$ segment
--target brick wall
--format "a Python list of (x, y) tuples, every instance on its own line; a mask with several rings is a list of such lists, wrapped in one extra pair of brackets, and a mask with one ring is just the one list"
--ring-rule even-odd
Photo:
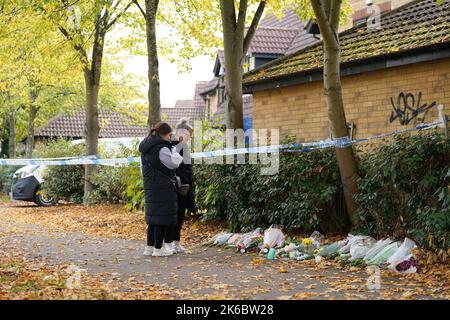
[[(390, 11), (388, 10), (393, 10), (415, 0), (373, 0), (373, 5), (377, 5), (380, 8), (381, 12)], [(353, 19), (357, 20), (362, 18), (370, 14), (368, 7), (366, 4), (366, 0), (349, 0), (353, 10)]]
[[(435, 101), (439, 104), (443, 104), (447, 114), (450, 114), (450, 58), (435, 61), (422, 63), (370, 72), (358, 75), (347, 76), (342, 79), (343, 93), (347, 122), (354, 122), (356, 126), (354, 138), (359, 138), (405, 128), (400, 124), (398, 119), (391, 123), (389, 120), (392, 109), (390, 98), (393, 97), (396, 104), (399, 92), (412, 93), (417, 98), (418, 93), (422, 92), (421, 105), (425, 103), (429, 104)], [(255, 92), (254, 99), (253, 124), (255, 128), (280, 128), (281, 136), (288, 135), (294, 135), (301, 141), (321, 140), (329, 137), (328, 123), (322, 81), (317, 81), (308, 84)], [(437, 108), (433, 108), (425, 116), (425, 122), (435, 121), (437, 117)], [(416, 119), (410, 122), (409, 127), (416, 125), (420, 122)], [(419, 118), (423, 117), (423, 113)]]
[[(366, 4), (366, 0), (350, 0), (350, 4), (353, 10), (351, 18), (345, 24), (340, 27), (340, 31), (342, 31), (353, 27), (353, 22), (367, 17), (376, 13), (375, 8), (367, 6)], [(384, 13), (390, 11), (416, 0), (373, 0), (373, 6), (378, 6), (380, 13)]]

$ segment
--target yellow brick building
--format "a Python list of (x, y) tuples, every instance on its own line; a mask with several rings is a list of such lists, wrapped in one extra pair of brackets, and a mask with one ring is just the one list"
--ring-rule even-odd
[[(450, 4), (447, 0), (439, 7), (434, 0), (422, 0), (390, 12), (382, 16), (382, 29), (372, 30), (362, 25), (345, 31), (340, 36), (342, 49), (341, 60), (341, 71), (344, 103), (347, 123), (354, 125), (353, 138), (359, 138), (406, 128), (423, 123), (437, 120), (438, 115), (437, 106), (441, 103), (450, 114)], [(253, 94), (254, 101), (253, 118), (253, 128), (279, 128), (282, 135), (294, 135), (301, 141), (321, 140), (329, 137), (327, 113), (323, 94), (322, 65), (322, 47), (320, 43), (298, 51), (291, 55), (260, 67), (244, 76), (244, 92)]]

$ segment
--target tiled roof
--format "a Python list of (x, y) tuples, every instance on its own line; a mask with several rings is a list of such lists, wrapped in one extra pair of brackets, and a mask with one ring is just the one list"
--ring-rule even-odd
[(217, 87), (219, 83), (219, 79), (218, 77), (214, 77), (213, 79), (209, 81), (207, 85), (205, 85), (199, 93), (200, 95), (204, 95), (208, 93), (217, 88)]
[[(147, 126), (143, 126), (133, 125), (130, 118), (117, 112), (100, 112), (99, 117), (100, 127), (99, 138), (140, 137), (145, 136), (148, 132)], [(55, 137), (80, 138), (84, 136), (85, 128), (85, 112), (81, 112), (74, 115), (61, 115), (54, 118), (45, 126), (37, 128), (34, 136), (39, 137)]]
[(311, 45), (315, 43), (319, 42), (319, 39), (314, 38), (312, 34), (308, 33), (304, 28), (301, 28), (297, 33), (295, 37), (292, 41), (288, 49), (286, 50), (285, 55), (289, 55), (290, 54), (298, 51), (301, 49)]
[[(284, 16), (280, 19), (272, 14), (262, 19), (256, 31), (249, 48), (249, 52), (253, 54), (280, 55), (289, 54), (319, 41), (313, 37), (314, 36), (305, 30), (304, 25), (297, 14), (291, 9), (289, 9), (284, 12)], [(224, 51), (222, 50), (218, 50), (217, 58), (218, 62), (221, 66), (225, 66)]]
[(173, 108), (161, 108), (161, 117), (163, 121), (166, 121), (170, 124), (174, 126), (179, 123), (182, 119), (186, 119), (191, 123), (195, 120), (199, 120), (203, 119), (206, 103), (200, 94), (210, 85), (210, 81), (201, 81), (196, 83), (196, 86), (194, 96), (192, 100), (177, 100)]
[(194, 107), (197, 108), (205, 108), (206, 104), (205, 100), (204, 100), (200, 94), (205, 91), (205, 89), (209, 88), (210, 82), (211, 81), (199, 81), (201, 82), (197, 82), (195, 89), (194, 98)]
[(289, 9), (284, 12), (284, 16), (279, 20), (274, 14), (269, 15), (262, 20), (260, 24), (260, 28), (284, 28), (295, 29), (297, 32), (286, 51), (283, 52), (283, 54), (289, 54), (293, 52), (297, 51), (318, 41), (318, 40), (314, 38), (312, 34), (308, 33), (304, 28), (304, 24), (299, 17), (292, 9)]
[(188, 108), (179, 108), (173, 107), (175, 108), (161, 108), (161, 120), (166, 121), (173, 126), (179, 123), (181, 119), (187, 119), (191, 124), (194, 120), (198, 120), (203, 119), (204, 108), (200, 109), (192, 107)]
[(273, 14), (271, 14), (263, 18), (260, 23), (260, 27), (284, 28), (294, 28), (299, 29), (303, 27), (303, 24), (300, 19), (298, 15), (291, 9), (284, 10), (284, 14), (281, 19), (280, 19)]
[(193, 108), (194, 106), (194, 101), (192, 100), (177, 100), (175, 103), (174, 108), (177, 109), (182, 109)]
[[(440, 6), (433, 0), (423, 0), (390, 12), (381, 17), (381, 29), (369, 28), (365, 25), (353, 28), (340, 34), (341, 52), (341, 63), (350, 62), (383, 55), (396, 54), (400, 51), (428, 46), (446, 42), (450, 42), (450, 2), (446, 1)], [(300, 50), (294, 54), (274, 61), (244, 75), (244, 85), (279, 78), (320, 68), (323, 64), (323, 55), (322, 42)]]
[(296, 36), (298, 32), (297, 29), (266, 27), (259, 27), (256, 31), (253, 39), (249, 48), (249, 53), (256, 54), (267, 54), (284, 55), (289, 48), (293, 40)]

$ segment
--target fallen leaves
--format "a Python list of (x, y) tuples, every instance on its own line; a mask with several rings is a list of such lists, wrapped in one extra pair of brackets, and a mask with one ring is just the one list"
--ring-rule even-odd
[[(325, 259), (317, 263), (313, 260), (303, 261), (269, 261), (263, 256), (235, 254), (228, 250), (218, 249), (211, 254), (212, 249), (196, 246), (219, 231), (222, 227), (188, 220), (183, 231), (184, 242), (192, 247), (197, 260), (189, 262), (184, 256), (176, 257), (180, 264), (173, 267), (173, 272), (166, 272), (167, 260), (157, 260), (161, 268), (150, 274), (148, 270), (135, 274), (116, 272), (94, 275), (88, 272), (82, 274), (80, 286), (71, 290), (67, 287), (67, 279), (71, 276), (66, 271), (67, 265), (60, 262), (52, 264), (40, 258), (25, 260), (17, 248), (12, 248), (15, 239), (25, 239), (39, 228), (46, 233), (33, 244), (37, 253), (49, 242), (57, 243), (63, 237), (69, 239), (76, 233), (82, 233), (88, 237), (75, 237), (72, 243), (56, 244), (53, 255), (59, 257), (61, 252), (73, 251), (84, 246), (91, 248), (116, 245), (117, 238), (143, 241), (146, 236), (143, 213), (131, 213), (118, 206), (98, 206), (90, 207), (65, 205), (51, 208), (25, 207), (15, 205), (2, 210), (0, 225), (0, 249), (4, 255), (0, 259), (0, 299), (253, 299), (263, 297), (283, 299), (410, 299), (449, 298), (450, 272), (448, 265), (426, 265), (420, 273), (403, 276), (387, 271), (382, 271), (381, 290), (368, 290), (366, 286), (367, 275), (362, 269), (355, 267), (339, 267), (338, 263)], [(134, 249), (128, 244), (119, 248), (119, 253), (108, 260), (98, 259), (98, 267), (104, 271), (106, 266), (119, 265), (125, 261), (131, 269), (150, 261), (138, 258), (127, 261), (127, 252)], [(145, 281), (156, 278), (166, 280), (155, 283)], [(83, 251), (80, 255), (81, 265), (87, 257)], [(8, 236), (8, 243), (1, 240)]]
[[(52, 207), (22, 206), (16, 204), (2, 211), (2, 221), (29, 223), (41, 225), (59, 230), (63, 230), (67, 232), (79, 232), (87, 235), (110, 238), (117, 238), (137, 240), (144, 240), (146, 237), (146, 225), (143, 212), (130, 212), (121, 205), (98, 205), (94, 206), (72, 205), (60, 205)], [(222, 225), (204, 223), (200, 224), (196, 221), (188, 218), (184, 224), (182, 233), (183, 241), (188, 244), (194, 244), (201, 243), (223, 229)]]
[(284, 266), (280, 266), (279, 271), (278, 269), (279, 273), (288, 273), (288, 272), (287, 268), (286, 270)]
[(266, 260), (265, 258), (254, 258), (252, 259), (251, 260), (251, 264), (256, 266), (259, 265), (263, 264), (267, 261)]

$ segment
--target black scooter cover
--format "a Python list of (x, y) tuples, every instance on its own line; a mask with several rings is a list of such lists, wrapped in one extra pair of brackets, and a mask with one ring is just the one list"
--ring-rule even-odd
[(36, 192), (39, 185), (38, 181), (34, 176), (30, 176), (22, 179), (19, 179), (13, 186), (12, 195), (13, 193), (13, 199), (16, 200), (34, 201), (34, 196)]

